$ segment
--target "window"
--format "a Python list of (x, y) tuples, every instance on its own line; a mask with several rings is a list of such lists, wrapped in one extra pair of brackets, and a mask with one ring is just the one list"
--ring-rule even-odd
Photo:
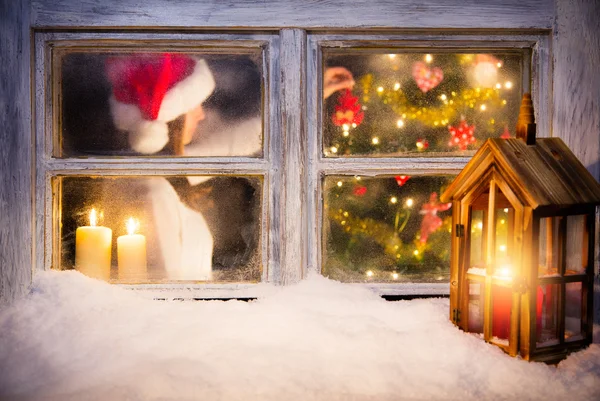
[[(181, 286), (203, 293), (207, 288), (237, 291), (262, 281), (284, 283), (301, 276), (307, 268), (341, 281), (367, 284), (385, 293), (447, 293), (450, 242), (448, 205), (440, 204), (437, 197), (486, 138), (511, 134), (521, 92), (533, 91), (540, 115), (548, 115), (545, 92), (549, 64), (547, 36), (523, 35), (327, 34), (309, 33), (295, 28), (263, 33), (142, 33), (36, 32), (36, 103), (38, 242), (46, 251), (38, 254), (38, 267), (61, 269), (77, 268), (91, 223), (93, 208), (95, 226), (111, 229), (105, 265), (81, 268), (89, 275), (136, 288), (171, 288)], [(157, 70), (164, 62), (186, 65), (193, 70), (203, 62), (214, 82), (209, 88), (195, 88), (203, 92), (201, 114), (189, 140), (183, 140), (189, 117), (163, 118), (157, 110), (153, 119), (168, 126), (162, 141), (148, 143), (136, 136), (140, 121), (119, 120), (119, 104), (128, 96), (119, 77), (138, 82), (130, 70), (141, 63)], [(133, 263), (125, 244), (129, 217), (132, 230), (146, 238), (145, 264)], [(351, 91), (328, 92), (332, 72), (334, 84), (340, 68), (351, 73), (355, 83)], [(540, 132), (547, 132), (546, 119), (539, 119)], [(203, 225), (202, 233), (185, 230)], [(203, 235), (206, 241), (187, 241)]]

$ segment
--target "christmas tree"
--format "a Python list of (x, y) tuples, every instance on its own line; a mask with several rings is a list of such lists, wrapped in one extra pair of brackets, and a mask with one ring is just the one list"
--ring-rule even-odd
[[(348, 55), (333, 52), (324, 56), (327, 66), (343, 66), (351, 72), (356, 82), (352, 90), (341, 91), (326, 101), (323, 112), (323, 152), (326, 157), (430, 157), (471, 156), (487, 138), (511, 136), (509, 128), (516, 125), (521, 90), (522, 56), (514, 53), (500, 54), (459, 54), (453, 53), (421, 54), (417, 53)], [(413, 175), (400, 171), (394, 176), (363, 177), (329, 176), (324, 179), (324, 241), (325, 245), (323, 274), (344, 281), (411, 282), (432, 282), (448, 280), (451, 222), (451, 205), (438, 203), (438, 196), (453, 179), (447, 175)]]

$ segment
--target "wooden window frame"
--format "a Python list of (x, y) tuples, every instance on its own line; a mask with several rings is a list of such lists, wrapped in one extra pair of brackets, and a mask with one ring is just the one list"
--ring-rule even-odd
[[(531, 76), (524, 70), (524, 83), (530, 81), (540, 136), (551, 136), (552, 115), (550, 33), (537, 31), (472, 33), (391, 30), (384, 32), (328, 31), (286, 28), (266, 30), (220, 32), (174, 31), (34, 31), (33, 47), (35, 134), (35, 225), (34, 258), (37, 271), (50, 269), (55, 262), (52, 258), (56, 228), (56, 186), (51, 185), (52, 177), (88, 174), (113, 175), (142, 175), (150, 168), (155, 175), (184, 174), (236, 175), (250, 174), (263, 176), (261, 236), (262, 282), (278, 284), (295, 283), (310, 272), (321, 273), (322, 247), (323, 178), (327, 175), (392, 175), (399, 172), (411, 175), (440, 174), (458, 174), (468, 161), (469, 157), (444, 156), (438, 157), (327, 158), (322, 155), (322, 87), (322, 49), (334, 47), (357, 48), (374, 50), (411, 49), (529, 49), (531, 56)], [(52, 47), (83, 44), (92, 45), (175, 44), (181, 48), (200, 49), (204, 46), (217, 47), (264, 46), (262, 75), (265, 83), (263, 101), (263, 158), (234, 157), (130, 158), (125, 161), (107, 158), (63, 159), (52, 157), (56, 126), (53, 104), (55, 97), (51, 64)], [(144, 290), (153, 296), (197, 298), (248, 298), (259, 294), (255, 283), (221, 283), (124, 286)], [(415, 284), (356, 284), (368, 287), (382, 295), (448, 295), (448, 285)]]

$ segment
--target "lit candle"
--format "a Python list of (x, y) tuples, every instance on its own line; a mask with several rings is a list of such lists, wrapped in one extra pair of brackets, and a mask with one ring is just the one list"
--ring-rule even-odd
[(110, 277), (112, 237), (112, 229), (105, 227), (97, 226), (97, 212), (93, 208), (90, 213), (90, 226), (84, 226), (77, 228), (76, 233), (75, 268), (79, 271), (87, 276), (108, 281)]
[(138, 224), (132, 217), (126, 222), (128, 234), (117, 237), (118, 276), (120, 280), (142, 280), (146, 278), (147, 261), (146, 258), (146, 239), (144, 235), (139, 234), (135, 234)]
[[(502, 339), (508, 339), (510, 332), (510, 320), (512, 305), (512, 288), (498, 285), (492, 285), (492, 336)], [(502, 265), (496, 272), (495, 276), (500, 279), (509, 281), (512, 280), (512, 265)]]

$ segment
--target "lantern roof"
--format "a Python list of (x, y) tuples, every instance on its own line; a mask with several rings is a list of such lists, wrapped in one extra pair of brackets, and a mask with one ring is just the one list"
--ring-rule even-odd
[(484, 175), (493, 168), (523, 202), (534, 209), (545, 206), (600, 205), (600, 185), (560, 138), (536, 138), (534, 143), (529, 145), (523, 139), (513, 138), (508, 139), (492, 138), (486, 141), (442, 195), (440, 199), (444, 202), (461, 199), (471, 187), (479, 183)]

